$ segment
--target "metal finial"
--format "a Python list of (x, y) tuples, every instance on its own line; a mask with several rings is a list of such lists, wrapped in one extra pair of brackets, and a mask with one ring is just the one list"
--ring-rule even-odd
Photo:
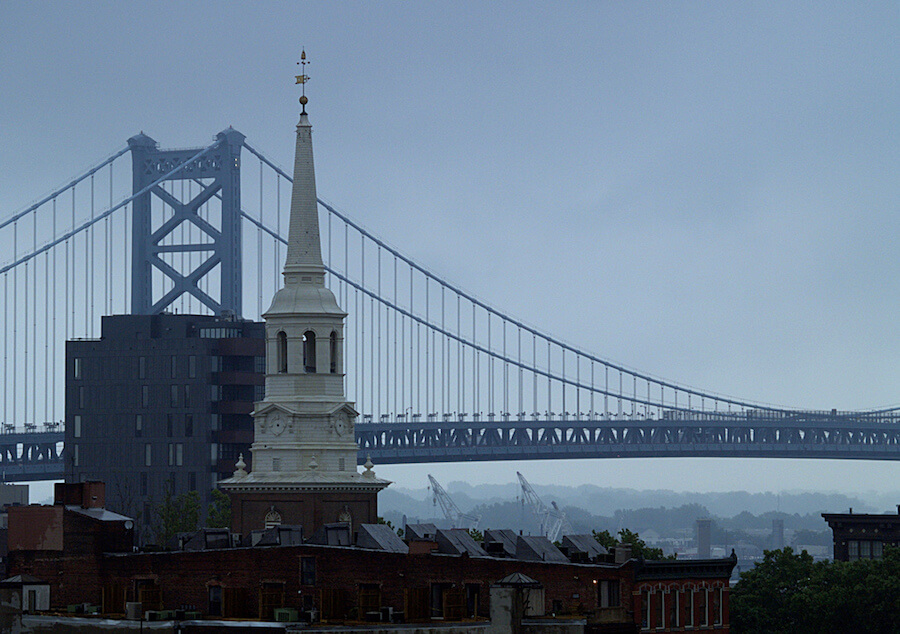
[(305, 85), (310, 78), (305, 72), (305, 67), (307, 63), (306, 58), (305, 49), (302, 49), (300, 61), (297, 65), (301, 65), (301, 74), (296, 76), (296, 84), (302, 84), (302, 93), (299, 100), (302, 106), (302, 114), (306, 114), (305, 107), (308, 102), (308, 100), (305, 94)]

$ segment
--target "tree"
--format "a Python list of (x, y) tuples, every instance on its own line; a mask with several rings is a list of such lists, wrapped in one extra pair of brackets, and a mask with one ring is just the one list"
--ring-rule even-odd
[(900, 549), (885, 547), (883, 558), (843, 562), (815, 561), (804, 551), (796, 555), (791, 548), (764, 552), (764, 559), (751, 570), (744, 572), (731, 593), (731, 626), (735, 633), (763, 632), (775, 634), (811, 634), (821, 632), (861, 632), (883, 634), (900, 632), (900, 611), (897, 606), (900, 595)]
[(160, 546), (167, 547), (177, 534), (196, 531), (199, 525), (200, 507), (200, 499), (198, 491), (190, 491), (176, 496), (172, 494), (171, 486), (167, 486), (165, 492), (162, 503), (153, 505), (154, 525), (154, 531)]
[(666, 556), (661, 548), (647, 546), (644, 540), (640, 539), (639, 534), (628, 529), (623, 528), (619, 531), (617, 540), (608, 530), (600, 531), (592, 531), (594, 538), (609, 551), (616, 547), (618, 543), (630, 544), (632, 551), (632, 556), (638, 558), (652, 560), (673, 560), (677, 558), (675, 554)]
[(206, 526), (213, 528), (230, 528), (231, 524), (231, 497), (218, 489), (213, 489), (211, 495), (211, 502), (209, 506)]

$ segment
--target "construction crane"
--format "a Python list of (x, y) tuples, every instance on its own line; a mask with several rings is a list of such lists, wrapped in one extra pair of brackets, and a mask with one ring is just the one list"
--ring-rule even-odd
[(433, 476), (429, 474), (430, 487), (433, 493), (433, 503), (440, 506), (445, 517), (453, 523), (453, 528), (477, 529), (482, 515), (467, 513), (463, 513)]
[(547, 507), (522, 474), (517, 472), (523, 495), (523, 503), (527, 502), (539, 520), (541, 534), (547, 537), (550, 542), (557, 542), (561, 535), (573, 533), (573, 529), (565, 514), (557, 505), (555, 501), (551, 501), (551, 506)]

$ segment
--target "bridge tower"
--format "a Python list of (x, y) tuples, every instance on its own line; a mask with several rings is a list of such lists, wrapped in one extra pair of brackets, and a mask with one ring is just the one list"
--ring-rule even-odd
[[(133, 314), (156, 314), (163, 311), (184, 293), (191, 295), (217, 315), (227, 310), (240, 317), (242, 310), (240, 199), (240, 154), (245, 136), (231, 127), (216, 135), (217, 148), (209, 155), (196, 160), (146, 193), (136, 198), (133, 203), (132, 253), (132, 288), (131, 309)], [(133, 192), (137, 193), (196, 154), (196, 150), (160, 150), (156, 141), (142, 133), (127, 140), (132, 152)], [(199, 186), (199, 192), (185, 201), (161, 186), (169, 181), (180, 181)], [(175, 254), (208, 253), (208, 257), (192, 271), (179, 270), (175, 263)], [(179, 243), (175, 231), (183, 223), (192, 223), (199, 231), (203, 239), (188, 243)], [(214, 197), (220, 201), (221, 212), (216, 219), (205, 219), (199, 210)], [(154, 228), (152, 206), (154, 198), (163, 204), (163, 222)], [(207, 291), (211, 287), (218, 276), (220, 290), (218, 299), (201, 288), (201, 280), (207, 280)], [(163, 293), (158, 297), (154, 297), (154, 271), (161, 275)]]

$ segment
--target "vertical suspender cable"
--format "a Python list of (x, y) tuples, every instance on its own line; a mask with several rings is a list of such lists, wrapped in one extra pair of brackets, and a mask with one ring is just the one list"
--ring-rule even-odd
[[(377, 327), (378, 331), (377, 344), (377, 354), (376, 358), (377, 366), (377, 391), (372, 394), (378, 394), (378, 401), (376, 411), (372, 414), (380, 416), (382, 408), (382, 403), (384, 399), (382, 395), (386, 396), (386, 390), (384, 390), (381, 378), (382, 360), (382, 318), (381, 320), (382, 310), (380, 305), (375, 306), (373, 298), (373, 309), (377, 310)], [(381, 284), (382, 280), (381, 261), (381, 246), (378, 244), (377, 253), (377, 294), (380, 299), (382, 296), (382, 289)]]
[[(365, 412), (364, 388), (365, 382), (365, 359), (364, 355), (360, 362), (362, 369), (357, 379), (358, 383), (358, 395), (361, 411)], [(364, 351), (365, 323), (365, 296), (362, 297), (361, 303), (362, 312), (358, 318), (360, 326), (360, 331), (359, 340), (360, 346), (359, 350)], [(360, 232), (361, 256), (361, 262), (360, 266), (361, 274), (361, 287), (365, 288), (365, 236)]]
[[(17, 352), (18, 344), (17, 346), (18, 335), (17, 331), (18, 319), (18, 304), (17, 283), (18, 271), (14, 267), (13, 272), (13, 312), (13, 365), (15, 366), (18, 362)], [(17, 423), (17, 403), (18, 399), (17, 388), (17, 377), (19, 372), (14, 370), (12, 373), (13, 382), (12, 397), (12, 412), (13, 422)], [(13, 224), (13, 261), (17, 260), (17, 219)]]
[(517, 351), (518, 373), (518, 401), (517, 416), (521, 417), (524, 412), (523, 391), (524, 387), (523, 380), (522, 355), (522, 330), (521, 326), (517, 326)]
[[(52, 251), (52, 308), (51, 312), (52, 316), (52, 334), (51, 338), (53, 349), (53, 358), (56, 359), (57, 323), (56, 307), (57, 285), (57, 280), (58, 276), (57, 269), (56, 246)], [(50, 420), (56, 422), (56, 381), (57, 371), (55, 367), (53, 370), (45, 369), (51, 376), (51, 394), (52, 414)], [(57, 219), (56, 198), (54, 197), (52, 204), (52, 239), (56, 239), (56, 225)]]
[(95, 214), (95, 188), (94, 175), (92, 174), (90, 178), (90, 218), (92, 222), (88, 228), (88, 234), (85, 241), (85, 272), (86, 282), (85, 289), (88, 295), (85, 307), (85, 336), (93, 337), (94, 292), (94, 259), (93, 254), (94, 250), (95, 232), (93, 222)]
[[(261, 319), (262, 311), (262, 298), (263, 294), (262, 287), (263, 283), (262, 264), (263, 257), (262, 230), (258, 225), (257, 230), (257, 281), (258, 309), (257, 314)], [(261, 225), (263, 222), (263, 208), (264, 204), (263, 197), (263, 180), (264, 176), (263, 171), (264, 164), (261, 159), (259, 162), (259, 220)]]
[[(399, 413), (397, 397), (397, 385), (398, 381), (397, 364), (397, 338), (397, 311), (393, 311), (393, 397), (393, 406), (394, 420), (396, 421), (396, 414)], [(395, 305), (399, 306), (397, 280), (397, 262), (398, 258), (395, 254), (393, 257), (393, 300)]]

